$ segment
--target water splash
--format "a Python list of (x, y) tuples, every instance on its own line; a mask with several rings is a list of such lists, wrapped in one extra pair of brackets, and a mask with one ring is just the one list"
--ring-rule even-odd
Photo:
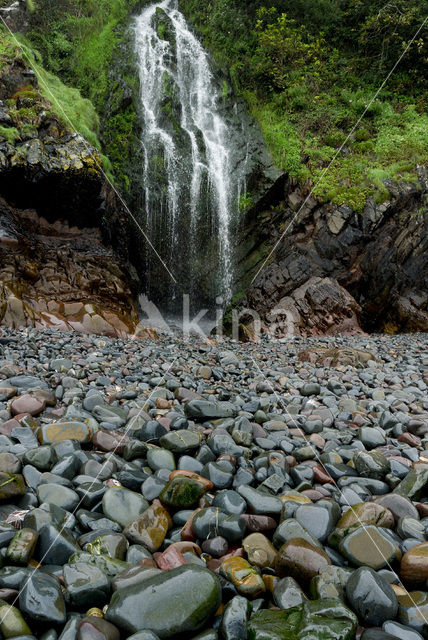
[[(168, 263), (184, 291), (198, 297), (207, 297), (206, 291), (211, 287), (210, 296), (222, 295), (226, 301), (232, 296), (233, 268), (231, 253), (233, 226), (239, 210), (238, 203), (242, 187), (242, 174), (232, 165), (231, 136), (230, 128), (222, 114), (222, 94), (210, 68), (208, 55), (188, 26), (182, 14), (178, 11), (174, 0), (166, 0), (144, 9), (135, 22), (135, 38), (139, 67), (141, 90), (142, 129), (144, 198), (143, 212), (148, 232), (160, 253), (168, 258)], [(171, 297), (178, 291), (169, 291)]]

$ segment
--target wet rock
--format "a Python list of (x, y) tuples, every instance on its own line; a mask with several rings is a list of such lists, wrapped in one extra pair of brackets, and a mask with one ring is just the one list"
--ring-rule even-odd
[(346, 536), (341, 542), (339, 548), (342, 554), (355, 566), (367, 566), (377, 570), (382, 569), (392, 563), (397, 556), (398, 549), (393, 543), (380, 533), (379, 529), (372, 525), (367, 525), (363, 527), (359, 527)]
[(220, 632), (224, 640), (247, 640), (247, 621), (251, 612), (251, 604), (245, 597), (239, 596), (234, 596), (226, 606), (223, 615), (220, 627)]
[(424, 542), (415, 546), (404, 554), (401, 561), (400, 574), (401, 578), (406, 582), (416, 584), (424, 582), (428, 579), (428, 542)]
[(24, 583), (19, 596), (19, 605), (21, 612), (29, 618), (38, 622), (49, 623), (56, 625), (65, 623), (66, 619), (66, 607), (59, 580), (50, 575), (39, 572), (35, 572)]
[(67, 592), (73, 604), (78, 607), (86, 607), (100, 605), (105, 605), (109, 591), (109, 581), (106, 575), (98, 568), (81, 562), (64, 565), (64, 580)]
[[(221, 588), (217, 577), (207, 570), (197, 566), (185, 566), (153, 577), (137, 587), (130, 587), (114, 593), (107, 611), (106, 619), (121, 629), (132, 633), (144, 629), (151, 630), (161, 638), (166, 638), (179, 633), (190, 633), (199, 630), (207, 622), (217, 609), (221, 601)], [(181, 607), (171, 607), (171, 602), (175, 602), (178, 598)]]
[(104, 494), (102, 498), (103, 513), (109, 518), (123, 527), (125, 527), (140, 516), (150, 505), (144, 497), (137, 493), (121, 487), (110, 487)]
[(123, 532), (130, 541), (137, 544), (141, 544), (146, 547), (152, 552), (157, 551), (162, 544), (171, 525), (171, 520), (167, 511), (159, 504), (152, 504), (149, 508), (144, 511), (142, 515), (130, 523), (124, 528)]
[(233, 583), (238, 592), (243, 595), (250, 598), (256, 598), (265, 591), (265, 585), (260, 575), (253, 566), (242, 557), (233, 556), (224, 560), (220, 567), (221, 574), (228, 580)]
[(309, 582), (318, 572), (323, 566), (331, 564), (331, 561), (327, 554), (321, 549), (313, 546), (308, 542), (301, 538), (293, 538), (279, 549), (276, 560), (275, 567), (276, 572), (280, 577), (288, 575), (295, 578), (298, 581)]
[(175, 508), (181, 508), (185, 509), (196, 505), (205, 492), (204, 486), (199, 482), (191, 478), (181, 477), (174, 477), (162, 490), (159, 495), (161, 502), (168, 506)]
[(397, 598), (391, 586), (380, 576), (373, 569), (366, 567), (361, 567), (355, 571), (349, 579), (346, 585), (346, 592), (348, 600), (352, 608), (357, 614), (363, 624), (376, 626), (381, 624), (387, 620), (395, 618), (398, 610), (398, 603)]
[(273, 592), (274, 603), (281, 609), (288, 609), (302, 604), (307, 598), (296, 580), (291, 577), (286, 577), (276, 581)]
[(288, 637), (300, 640), (311, 637), (316, 638), (329, 638), (329, 640), (350, 640), (354, 638), (357, 627), (357, 618), (348, 608), (337, 600), (330, 599), (306, 602), (296, 607), (285, 610), (263, 610), (256, 613), (251, 617), (248, 627), (248, 637), (252, 640), (283, 640)]
[(86, 617), (78, 624), (77, 636), (77, 640), (120, 640), (120, 632), (116, 627), (107, 621), (101, 618), (91, 617)]

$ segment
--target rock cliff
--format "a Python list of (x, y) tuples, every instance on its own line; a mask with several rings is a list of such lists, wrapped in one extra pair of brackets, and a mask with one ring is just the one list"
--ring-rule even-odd
[[(261, 211), (256, 208), (249, 212), (239, 248), (239, 276), (235, 287), (242, 292), (236, 296), (234, 307), (241, 312), (246, 308), (254, 309), (260, 316), (265, 330), (272, 328), (281, 336), (290, 326), (296, 335), (333, 335), (337, 333), (419, 331), (428, 331), (428, 221), (426, 199), (428, 181), (426, 168), (419, 166), (419, 184), (387, 182), (390, 200), (379, 205), (369, 199), (361, 215), (346, 206), (336, 207), (320, 204), (293, 181), (285, 180), (280, 198)], [(251, 325), (251, 316), (242, 313), (243, 322)], [(273, 248), (273, 253), (264, 264)]]
[(0, 320), (2, 324), (13, 327), (23, 326), (50, 327), (116, 336), (122, 336), (133, 332), (139, 320), (133, 298), (133, 272), (127, 253), (128, 220), (105, 177), (99, 152), (79, 134), (72, 133), (52, 110), (52, 105), (40, 92), (36, 76), (21, 58), (9, 57), (1, 69), (0, 89)]

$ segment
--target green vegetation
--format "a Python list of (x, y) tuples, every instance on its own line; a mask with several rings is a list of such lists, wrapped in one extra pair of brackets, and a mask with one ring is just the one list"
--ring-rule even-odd
[(135, 171), (136, 149), (136, 107), (133, 101), (138, 94), (138, 77), (133, 57), (132, 41), (126, 29), (130, 13), (147, 3), (148, 0), (35, 0), (35, 11), (31, 17), (28, 38), (41, 54), (43, 65), (68, 85), (75, 87), (93, 104), (101, 122), (99, 134), (104, 152), (110, 160), (110, 166), (116, 182), (125, 193), (130, 191), (130, 174)]
[[(308, 182), (321, 199), (339, 204), (346, 203), (360, 211), (369, 195), (380, 202), (389, 196), (382, 180), (416, 180), (416, 163), (428, 163), (428, 115), (423, 112), (424, 94), (422, 67), (427, 55), (424, 30), (411, 41), (428, 10), (428, 0), (397, 0), (393, 5), (374, 0), (370, 3), (359, 0), (213, 0), (202, 3), (197, 0), (181, 0), (181, 6), (202, 34), (206, 45), (212, 50), (218, 64), (229, 73), (234, 90), (247, 100), (252, 114), (258, 120), (277, 165), (302, 182)], [(405, 55), (381, 92), (375, 97), (376, 91), (407, 47)]]
[(11, 114), (16, 128), (10, 129), (4, 126), (1, 130), (1, 134), (11, 142), (15, 142), (20, 137), (20, 133), (29, 135), (31, 127), (37, 128), (40, 123), (40, 116), (41, 112), (55, 114), (66, 127), (79, 131), (90, 142), (97, 148), (102, 148), (97, 137), (99, 129), (99, 119), (91, 102), (87, 99), (83, 98), (77, 89), (67, 86), (57, 77), (44, 69), (40, 63), (40, 57), (30, 46), (27, 40), (21, 35), (17, 41), (1, 27), (0, 29), (0, 68), (5, 66), (17, 58), (22, 58), (28, 66), (32, 68), (37, 78), (39, 87), (35, 88), (30, 84), (13, 96), (10, 102)]

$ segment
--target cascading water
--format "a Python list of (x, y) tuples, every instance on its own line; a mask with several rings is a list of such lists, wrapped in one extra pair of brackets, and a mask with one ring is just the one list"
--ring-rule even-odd
[(147, 292), (150, 299), (162, 300), (171, 308), (180, 304), (179, 293), (190, 293), (192, 302), (213, 303), (219, 294), (227, 301), (231, 297), (233, 274), (232, 247), (233, 229), (239, 209), (238, 202), (246, 172), (233, 158), (232, 142), (233, 136), (226, 118), (221, 114), (224, 110), (222, 93), (211, 71), (207, 53), (187, 25), (174, 0), (166, 0), (147, 7), (135, 21), (135, 40), (140, 72), (142, 124), (144, 202), (142, 206), (146, 230), (156, 248), (163, 257), (178, 282), (178, 286), (173, 285), (168, 275), (152, 264), (156, 258), (148, 253)]

